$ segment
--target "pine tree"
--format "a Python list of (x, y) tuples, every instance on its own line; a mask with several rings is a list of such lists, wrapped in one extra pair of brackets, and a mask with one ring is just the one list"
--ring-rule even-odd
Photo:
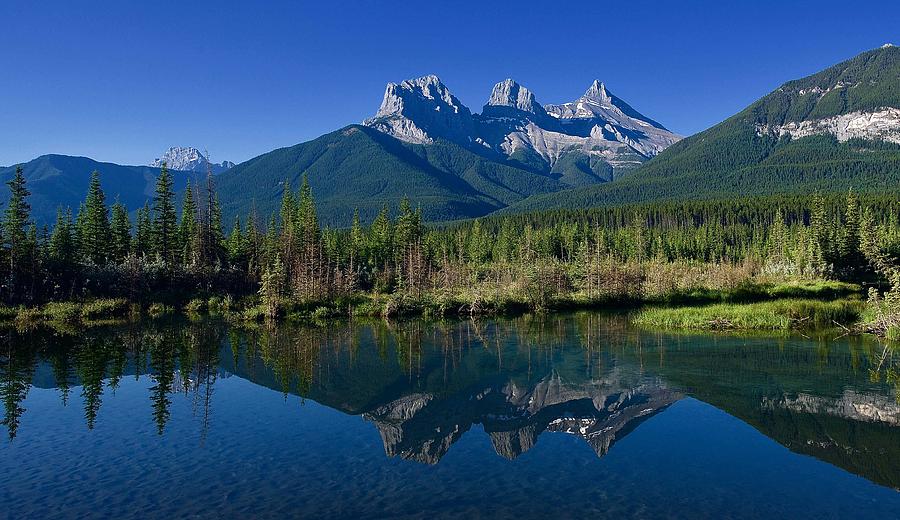
[(644, 216), (637, 212), (633, 215), (629, 230), (631, 245), (631, 251), (630, 258), (639, 263), (645, 260), (647, 248), (647, 222)]
[(6, 183), (10, 190), (10, 197), (4, 213), (3, 228), (4, 247), (7, 252), (7, 257), (9, 261), (10, 289), (13, 293), (14, 299), (26, 281), (23, 279), (28, 251), (27, 244), (27, 228), (30, 216), (30, 206), (26, 199), (31, 195), (27, 189), (22, 167), (18, 166), (12, 179)]
[(163, 163), (157, 183), (153, 203), (154, 216), (153, 223), (153, 252), (166, 263), (171, 266), (175, 265), (177, 260), (177, 217), (174, 202), (173, 180), (165, 163)]
[(842, 239), (840, 243), (840, 257), (842, 266), (847, 276), (852, 278), (858, 276), (864, 268), (864, 261), (863, 256), (860, 250), (860, 207), (858, 198), (851, 188), (848, 193), (847, 197)]
[(392, 251), (392, 225), (388, 213), (388, 209), (385, 204), (372, 223), (370, 230), (370, 249), (374, 261), (377, 267), (381, 267), (390, 259)]
[(260, 266), (264, 264), (261, 260), (264, 250), (264, 238), (260, 230), (260, 223), (254, 200), (247, 218), (246, 234), (247, 254), (247, 268), (248, 276), (252, 279), (258, 277)]
[(196, 244), (198, 240), (197, 233), (197, 216), (198, 210), (193, 195), (193, 191), (189, 182), (185, 191), (178, 233), (178, 239), (180, 246), (182, 261), (187, 265), (191, 265), (197, 261), (196, 254)]
[(111, 240), (111, 234), (108, 209), (105, 203), (105, 196), (100, 183), (99, 172), (93, 171), (91, 178), (88, 194), (84, 204), (84, 216), (81, 226), (81, 234), (80, 238), (81, 256), (87, 261), (98, 265), (105, 263), (110, 252)]
[(48, 251), (51, 262), (60, 267), (69, 267), (74, 264), (76, 256), (76, 250), (74, 232), (74, 226), (71, 209), (68, 208), (64, 213), (61, 209), (58, 210), (55, 224), (50, 239)]
[(209, 241), (210, 253), (209, 264), (214, 265), (223, 261), (225, 256), (225, 237), (223, 229), (221, 207), (217, 194), (213, 199), (213, 203), (211, 207), (211, 211), (209, 229)]
[(362, 228), (358, 208), (354, 210), (354, 211), (349, 238), (350, 260), (351, 264), (358, 265), (365, 256), (365, 234)]
[(304, 248), (319, 242), (320, 232), (315, 204), (307, 175), (304, 173), (302, 184), (298, 194), (297, 209), (297, 218), (296, 223)]
[(278, 316), (279, 311), (285, 291), (285, 278), (284, 267), (280, 257), (276, 257), (275, 261), (270, 266), (266, 268), (263, 274), (260, 285), (259, 293), (265, 312), (265, 316), (269, 319), (273, 319)]
[(132, 249), (135, 255), (142, 257), (152, 254), (153, 250), (153, 223), (151, 217), (151, 210), (149, 204), (145, 203), (145, 205), (137, 211), (136, 220), (136, 228), (134, 238), (132, 242)]
[(229, 263), (233, 268), (243, 267), (246, 264), (247, 250), (246, 240), (242, 232), (240, 219), (236, 217), (231, 231), (226, 241), (226, 246)]
[(286, 271), (289, 277), (292, 268), (296, 262), (295, 255), (299, 240), (296, 222), (298, 211), (294, 196), (291, 190), (289, 181), (285, 181), (283, 195), (279, 214), (281, 227), (282, 246), (281, 251), (282, 256), (286, 265)]
[(489, 259), (491, 252), (491, 248), (490, 239), (483, 228), (481, 219), (475, 219), (470, 230), (467, 251), (467, 256), (472, 263), (478, 265), (484, 263)]
[(810, 250), (808, 254), (810, 261), (812, 270), (817, 273), (822, 274), (828, 272), (828, 263), (827, 252), (829, 248), (827, 226), (827, 212), (824, 199), (819, 193), (815, 193), (812, 199), (810, 214), (810, 224), (809, 228), (810, 240)]
[(117, 201), (112, 207), (111, 232), (112, 237), (111, 242), (111, 259), (118, 263), (123, 261), (131, 250), (131, 224), (126, 207)]

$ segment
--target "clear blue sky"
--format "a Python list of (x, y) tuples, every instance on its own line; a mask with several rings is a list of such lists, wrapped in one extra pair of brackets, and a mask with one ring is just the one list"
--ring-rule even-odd
[(25, 1), (4, 0), (0, 5), (0, 166), (26, 161), (45, 153), (64, 153), (127, 164), (145, 164), (173, 144), (209, 149), (213, 159), (239, 162), (278, 147), (295, 144), (372, 115), (379, 106), (385, 83), (430, 73), (438, 74), (457, 96), (478, 113), (496, 81), (511, 76), (534, 91), (541, 103), (574, 100), (596, 77), (640, 111), (682, 134), (694, 133), (720, 121), (789, 79), (800, 77), (887, 42), (900, 43), (900, 2), (701, 1), (477, 2), (336, 1), (250, 2)]

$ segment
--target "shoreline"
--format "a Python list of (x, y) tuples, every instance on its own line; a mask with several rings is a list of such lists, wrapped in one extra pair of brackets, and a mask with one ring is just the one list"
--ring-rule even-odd
[(595, 297), (574, 293), (537, 303), (519, 295), (498, 293), (450, 294), (436, 290), (416, 296), (402, 293), (384, 294), (361, 293), (325, 302), (302, 302), (286, 299), (278, 304), (274, 320), (256, 297), (247, 297), (237, 300), (229, 295), (193, 299), (181, 304), (140, 303), (121, 298), (55, 302), (33, 307), (0, 307), (0, 325), (21, 328), (44, 326), (76, 330), (112, 324), (179, 315), (190, 319), (217, 317), (237, 326), (268, 323), (314, 324), (340, 318), (423, 319), (512, 317), (528, 314), (551, 314), (582, 311), (627, 310), (629, 322), (635, 326), (666, 330), (737, 332), (789, 331), (840, 328), (850, 333), (867, 333), (883, 337), (870, 325), (874, 319), (858, 285), (818, 280), (781, 283), (752, 283), (725, 290), (698, 289), (645, 297), (634, 295)]

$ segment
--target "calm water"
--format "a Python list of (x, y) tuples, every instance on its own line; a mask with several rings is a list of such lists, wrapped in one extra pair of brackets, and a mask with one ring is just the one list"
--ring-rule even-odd
[(900, 356), (866, 338), (742, 337), (663, 334), (627, 328), (620, 316), (579, 315), (478, 322), (332, 324), (320, 327), (238, 330), (216, 323), (160, 322), (76, 333), (64, 331), (4, 332), (0, 344), (0, 369), (5, 439), (0, 445), (0, 518), (346, 517), (488, 517), (895, 518), (900, 516)]

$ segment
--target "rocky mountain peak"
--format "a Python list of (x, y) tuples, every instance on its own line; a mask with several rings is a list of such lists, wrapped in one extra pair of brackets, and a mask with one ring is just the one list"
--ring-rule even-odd
[(381, 106), (373, 118), (366, 120), (364, 124), (407, 142), (422, 144), (432, 143), (435, 138), (443, 138), (455, 141), (470, 142), (473, 135), (473, 122), (471, 112), (449, 90), (435, 74), (396, 83), (388, 83)]
[(612, 98), (611, 94), (609, 93), (604, 84), (598, 80), (594, 80), (590, 87), (585, 92), (581, 99), (597, 101), (603, 103), (607, 103), (611, 102)]
[(416, 109), (413, 105), (417, 103), (427, 105), (437, 111), (470, 114), (469, 110), (456, 98), (437, 76), (432, 74), (418, 78), (403, 81), (399, 83), (388, 83), (385, 92), (382, 103), (374, 118), (402, 115), (406, 108)]
[(558, 105), (541, 105), (533, 92), (512, 79), (506, 79), (494, 85), (490, 97), (481, 114), (472, 114), (434, 74), (387, 85), (382, 103), (375, 116), (362, 123), (405, 142), (420, 144), (429, 144), (440, 138), (465, 146), (475, 145), (480, 150), (486, 148), (508, 157), (523, 155), (533, 158), (528, 166), (549, 171), (563, 155), (570, 161), (575, 154), (581, 154), (588, 162), (591, 175), (607, 175), (610, 168), (622, 170), (633, 168), (680, 138), (652, 120), (643, 116), (607, 90), (606, 86), (598, 80), (594, 81), (583, 95), (575, 101)]
[(182, 147), (178, 146), (169, 148), (161, 157), (157, 158), (149, 164), (149, 166), (159, 168), (165, 163), (170, 170), (174, 170), (200, 172), (207, 172), (208, 165), (212, 166), (212, 170), (213, 174), (218, 174), (234, 166), (234, 162), (226, 161), (219, 163), (210, 163), (207, 158), (199, 149), (192, 147)]
[(486, 107), (491, 106), (502, 106), (514, 108), (526, 112), (544, 114), (543, 107), (537, 102), (533, 93), (512, 79), (505, 79), (494, 86), (490, 97)]

